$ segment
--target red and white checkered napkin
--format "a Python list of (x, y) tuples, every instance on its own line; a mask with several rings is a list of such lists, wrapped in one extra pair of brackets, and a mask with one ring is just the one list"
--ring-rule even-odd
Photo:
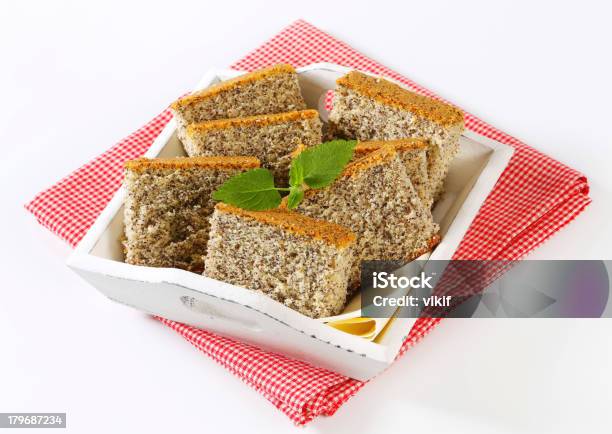
[[(574, 218), (590, 203), (586, 178), (576, 171), (544, 155), (467, 113), (466, 124), (470, 130), (514, 147), (516, 151), (510, 163), (476, 217), (455, 255), (455, 259), (518, 259), (539, 245)], [(159, 318), (161, 322), (175, 330), (195, 346), (258, 391), (298, 424), (303, 424), (320, 415), (331, 415), (365, 383), (199, 329)], [(74, 246), (78, 243), (121, 184), (124, 161), (141, 156), (172, 117), (167, 110), (103, 154), (34, 198), (26, 207), (46, 227)], [(422, 94), (435, 97), (431, 92), (368, 58), (301, 19), (294, 23), (243, 59), (233, 65), (235, 69), (250, 70), (280, 62), (289, 63), (297, 67), (317, 62), (331, 62), (386, 76), (401, 82)], [(401, 350), (400, 356), (432, 329), (440, 321), (422, 318), (418, 320), (410, 332)]]

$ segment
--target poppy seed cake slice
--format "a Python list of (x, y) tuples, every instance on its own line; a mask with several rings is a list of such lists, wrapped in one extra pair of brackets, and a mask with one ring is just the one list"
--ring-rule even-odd
[(427, 152), (429, 181), (435, 200), (442, 191), (444, 180), (451, 162), (459, 148), (459, 139), (464, 127), (464, 113), (456, 107), (434, 99), (411, 92), (385, 79), (373, 77), (356, 71), (353, 71), (338, 79), (333, 101), (333, 107), (329, 118), (336, 133), (347, 138), (362, 140), (385, 140), (405, 138), (423, 138), (429, 140), (430, 146)]
[(432, 249), (438, 241), (438, 227), (432, 220), (431, 211), (422, 204), (415, 191), (398, 156), (395, 147), (385, 146), (347, 165), (339, 178), (326, 188), (306, 191), (304, 199), (295, 210), (311, 217), (327, 220), (348, 227), (357, 235), (355, 254), (356, 260), (352, 268), (349, 286), (352, 290), (359, 286), (361, 260), (411, 260)]
[(407, 174), (420, 199), (427, 208), (431, 207), (432, 201), (432, 193), (430, 190), (427, 168), (427, 150), (429, 146), (428, 141), (421, 139), (399, 139), (387, 141), (369, 141), (359, 142), (355, 148), (355, 158), (358, 159), (372, 152), (380, 149), (384, 146), (391, 146), (395, 148), (406, 169)]
[(211, 222), (210, 239), (206, 258), (204, 275), (216, 279), (261, 292), (310, 318), (319, 318), (341, 313), (346, 301), (348, 276), (353, 262), (353, 247), (356, 236), (345, 227), (331, 223), (314, 219), (297, 213), (281, 209), (265, 211), (248, 211), (221, 203), (216, 206)]
[(304, 110), (274, 114), (259, 115), (249, 117), (208, 121), (189, 125), (183, 144), (188, 156), (211, 155), (251, 155), (260, 159), (263, 167), (271, 170), (279, 184), (286, 185), (291, 158), (290, 154), (299, 145), (311, 146), (321, 143), (322, 135), (321, 129), (322, 125), (317, 110)]
[(183, 140), (186, 125), (207, 120), (224, 119), (299, 110), (304, 110), (306, 106), (300, 90), (296, 71), (292, 66), (284, 64), (278, 64), (249, 73), (214, 85), (186, 96), (174, 102), (171, 107), (177, 123), (179, 139)]
[(126, 162), (125, 185), (127, 192), (124, 211), (126, 262), (131, 264), (158, 267), (173, 267), (202, 273), (210, 225), (209, 220), (214, 208), (214, 202), (210, 196), (222, 183), (239, 172), (259, 167), (259, 161), (253, 157), (195, 157), (193, 158), (164, 158), (150, 159), (142, 158)]

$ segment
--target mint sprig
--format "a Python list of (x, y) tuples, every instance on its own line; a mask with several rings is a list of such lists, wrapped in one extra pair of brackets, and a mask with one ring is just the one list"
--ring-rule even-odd
[(297, 156), (292, 162), (290, 170), (290, 186), (297, 186), (304, 183), (311, 188), (317, 189), (322, 188), (332, 183), (340, 174), (347, 163), (352, 159), (356, 142), (354, 141), (336, 140), (323, 143), (317, 146), (306, 149)]
[(215, 191), (212, 195), (213, 199), (227, 203), (248, 210), (264, 210), (277, 207), (281, 204), (281, 195), (274, 185), (274, 179), (272, 173), (266, 169), (259, 168), (240, 173), (230, 178)]
[(304, 188), (300, 186), (296, 186), (298, 187), (292, 187), (290, 188), (290, 192), (287, 199), (287, 205), (288, 209), (292, 209), (296, 208), (303, 199), (304, 197)]
[(289, 192), (287, 199), (287, 208), (292, 209), (296, 208), (303, 199), (305, 190), (309, 188), (318, 189), (328, 186), (338, 177), (348, 162), (352, 159), (356, 141), (334, 140), (304, 150), (292, 161), (289, 174), (289, 188), (275, 187), (272, 173), (266, 169), (255, 169), (241, 173), (229, 179), (213, 193), (213, 199), (248, 210), (264, 210), (276, 208), (281, 204), (281, 192)]

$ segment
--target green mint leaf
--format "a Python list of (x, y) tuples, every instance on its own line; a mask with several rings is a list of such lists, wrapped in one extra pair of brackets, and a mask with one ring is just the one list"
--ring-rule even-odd
[(301, 186), (304, 181), (304, 168), (303, 164), (295, 163), (299, 156), (292, 161), (290, 168), (289, 175), (289, 186)]
[[(340, 174), (348, 162), (352, 159), (356, 141), (338, 140), (333, 140), (313, 147), (309, 147), (298, 155), (292, 162), (290, 173), (294, 173), (294, 180), (300, 180), (301, 177), (304, 183), (312, 188), (322, 188), (332, 183)], [(299, 184), (291, 183), (292, 187)]]
[(229, 179), (216, 190), (212, 195), (213, 199), (248, 210), (264, 210), (276, 208), (280, 205), (281, 201), (280, 193), (275, 188), (273, 174), (267, 169), (258, 168), (241, 173)]
[(299, 187), (291, 187), (290, 192), (287, 199), (287, 205), (288, 209), (295, 209), (303, 199), (304, 195), (304, 191), (303, 188)]

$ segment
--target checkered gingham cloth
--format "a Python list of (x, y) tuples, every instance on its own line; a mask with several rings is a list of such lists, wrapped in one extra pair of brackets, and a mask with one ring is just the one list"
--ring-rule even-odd
[[(455, 254), (455, 259), (520, 259), (577, 216), (589, 203), (587, 180), (582, 174), (540, 153), (470, 114), (466, 114), (466, 126), (472, 131), (514, 147), (516, 151), (509, 165), (484, 203)], [(331, 415), (366, 383), (203, 330), (160, 318), (162, 323), (168, 326), (264, 396), (297, 424), (304, 424), (321, 415)], [(151, 121), (98, 157), (35, 197), (26, 207), (42, 224), (73, 246), (81, 240), (122, 182), (124, 161), (142, 156), (173, 115), (166, 110)], [(408, 79), (357, 52), (349, 46), (300, 19), (231, 67), (248, 71), (281, 62), (298, 67), (318, 62), (329, 62), (347, 66), (392, 78), (422, 94), (436, 98), (432, 93)], [(421, 318), (415, 323), (400, 352), (400, 356), (427, 334), (440, 320)]]

